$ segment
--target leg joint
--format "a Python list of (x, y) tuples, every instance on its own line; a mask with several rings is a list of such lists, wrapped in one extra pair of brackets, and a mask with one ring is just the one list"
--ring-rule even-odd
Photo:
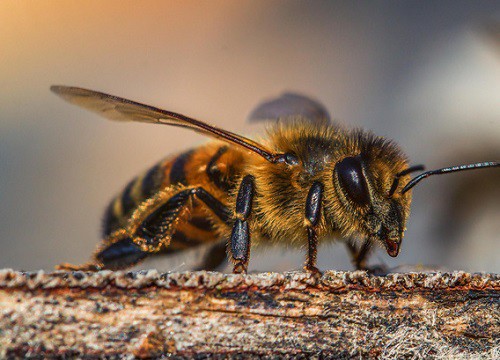
[(224, 223), (228, 224), (231, 218), (231, 214), (228, 208), (216, 198), (202, 187), (192, 188), (191, 193), (208, 206), (212, 210), (215, 215), (221, 219)]

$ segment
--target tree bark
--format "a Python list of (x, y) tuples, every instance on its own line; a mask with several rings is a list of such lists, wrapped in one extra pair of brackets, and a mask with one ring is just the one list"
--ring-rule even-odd
[(122, 272), (103, 271), (95, 273), (76, 272), (32, 273), (0, 270), (0, 357), (70, 357), (147, 358), (167, 355), (174, 358), (225, 358), (229, 357), (298, 358), (433, 358), (480, 356), (485, 359), (500, 356), (500, 276), (492, 274), (444, 273), (419, 273), (391, 274), (383, 277), (371, 276), (363, 272), (327, 272), (319, 279), (304, 273), (263, 273), (243, 276), (210, 272), (160, 273), (156, 271)]

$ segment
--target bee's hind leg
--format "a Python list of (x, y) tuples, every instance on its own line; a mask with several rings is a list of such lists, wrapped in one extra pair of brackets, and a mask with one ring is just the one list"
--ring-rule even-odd
[(210, 210), (225, 223), (229, 222), (230, 214), (226, 206), (201, 187), (188, 187), (177, 191), (173, 194), (169, 192), (164, 194), (155, 201), (146, 202), (138, 207), (132, 216), (131, 225), (126, 229), (117, 230), (105, 239), (94, 254), (93, 260), (80, 266), (65, 264), (59, 265), (58, 269), (71, 270), (82, 270), (95, 271), (103, 269), (117, 270), (128, 268), (137, 264), (150, 255), (157, 254), (169, 245), (175, 233), (178, 223), (183, 220), (183, 216), (190, 208), (193, 197), (206, 204)]
[(118, 230), (109, 237), (104, 240), (103, 244), (99, 246), (94, 255), (92, 260), (81, 265), (75, 265), (64, 263), (56, 266), (56, 270), (79, 271), (98, 271), (104, 269), (118, 270), (130, 267), (138, 263), (147, 257), (148, 253), (143, 251), (138, 245), (137, 246), (124, 230)]
[(106, 244), (97, 250), (94, 256), (96, 264), (102, 268), (113, 270), (118, 270), (131, 267), (137, 264), (143, 260), (148, 256), (148, 252), (143, 251), (124, 231), (123, 234), (116, 234), (117, 236)]
[(90, 272), (102, 270), (101, 269), (98, 265), (89, 262), (81, 265), (75, 265), (68, 263), (62, 263), (58, 265), (54, 266), (56, 270), (71, 271), (92, 271)]

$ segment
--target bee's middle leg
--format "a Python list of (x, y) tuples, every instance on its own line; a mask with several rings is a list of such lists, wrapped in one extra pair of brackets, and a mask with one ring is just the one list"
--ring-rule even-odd
[(234, 264), (233, 273), (246, 273), (248, 265), (250, 252), (250, 233), (248, 221), (251, 212), (254, 193), (254, 177), (251, 175), (246, 175), (241, 182), (238, 193), (236, 203), (235, 216), (236, 218), (233, 227), (230, 240), (230, 249), (231, 259)]
[(320, 274), (320, 270), (316, 267), (317, 259), (317, 249), (318, 241), (317, 226), (320, 218), (321, 210), (321, 204), (323, 192), (323, 185), (319, 182), (314, 182), (310, 189), (306, 200), (305, 213), (305, 222), (308, 241), (308, 256), (304, 268), (305, 270), (314, 274)]

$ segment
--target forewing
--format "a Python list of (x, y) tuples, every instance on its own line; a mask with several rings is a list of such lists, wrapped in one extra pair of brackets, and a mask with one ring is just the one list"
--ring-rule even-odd
[(252, 140), (183, 115), (168, 111), (115, 96), (91, 90), (76, 87), (58, 86), (52, 86), (51, 90), (65, 100), (71, 103), (79, 106), (96, 113), (106, 118), (117, 121), (130, 121), (171, 125), (179, 127), (189, 128), (201, 133), (224, 140), (243, 147), (260, 155), (270, 161), (274, 161), (277, 155)]
[(277, 98), (266, 101), (257, 106), (250, 114), (248, 118), (249, 122), (262, 121), (268, 121), (277, 120), (284, 121), (300, 117), (305, 118), (314, 123), (322, 123), (330, 121), (330, 115), (324, 106), (319, 102), (301, 94), (293, 93), (285, 93)]

